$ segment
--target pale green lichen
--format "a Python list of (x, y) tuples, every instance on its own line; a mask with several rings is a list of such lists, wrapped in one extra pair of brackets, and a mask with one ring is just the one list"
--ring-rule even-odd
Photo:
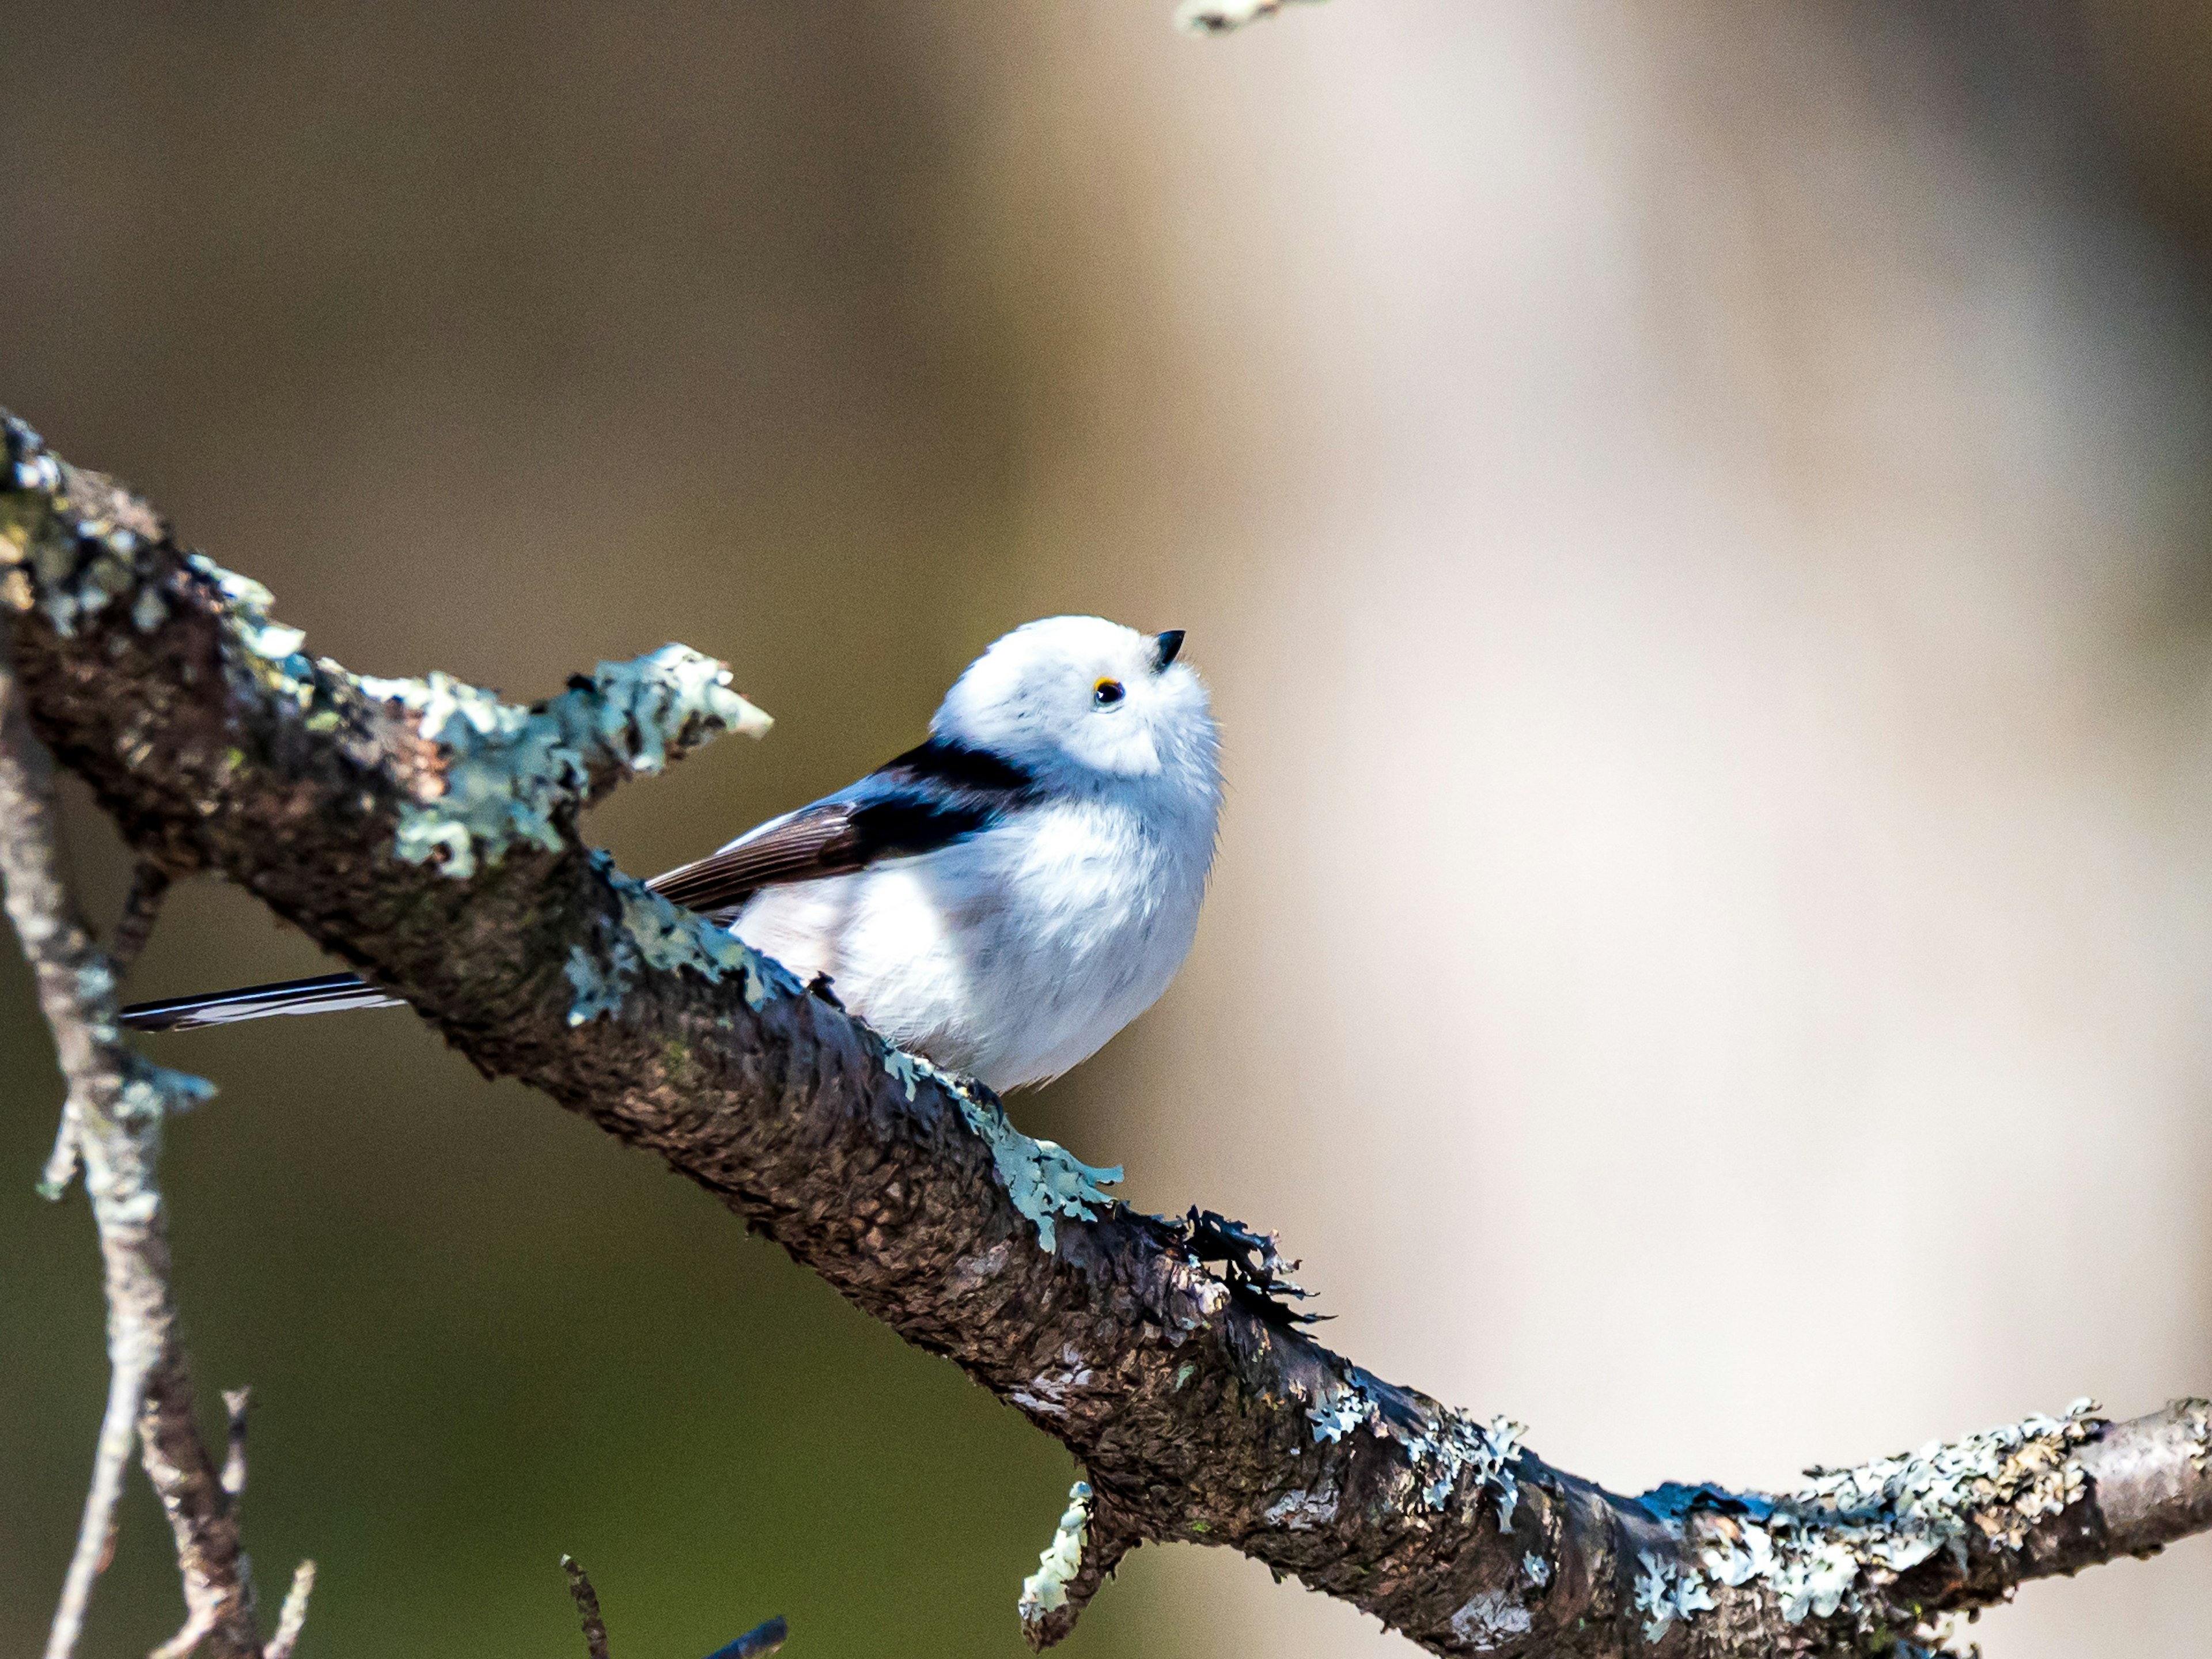
[(1025, 1629), (1033, 1629), (1048, 1614), (1066, 1606), (1068, 1586), (1079, 1571), (1090, 1522), (1091, 1489), (1086, 1482), (1077, 1481), (1070, 1491), (1068, 1506), (1060, 1518), (1051, 1542), (1041, 1554), (1038, 1571), (1024, 1579), (1018, 1601), (1018, 1614)]
[(775, 998), (796, 993), (799, 986), (787, 970), (701, 915), (677, 905), (613, 867), (608, 854), (596, 849), (590, 857), (617, 892), (619, 913), (594, 951), (572, 945), (564, 972), (574, 994), (567, 1018), (574, 1026), (617, 1012), (643, 967), (668, 971), (689, 970), (717, 985), (734, 975), (748, 1007), (757, 1012)]
[[(216, 1086), (206, 1079), (155, 1065), (127, 1049), (117, 1050), (123, 1070), (119, 1085), (105, 1109), (112, 1122), (135, 1136), (150, 1138), (157, 1145), (161, 1123), (170, 1115), (187, 1111), (216, 1095)], [(46, 1167), (35, 1188), (40, 1196), (51, 1200), (62, 1198), (76, 1168), (75, 1158), (58, 1155)], [(149, 1191), (119, 1201), (117, 1213), (125, 1219), (147, 1219), (160, 1204), (158, 1194)], [(112, 1045), (118, 1036), (112, 1023), (104, 1018), (94, 1021), (94, 1036), (100, 1041)], [(95, 964), (79, 972), (80, 985), (110, 978), (104, 967)], [(88, 1006), (112, 1008), (112, 1003), (95, 1001), (109, 995), (106, 988), (86, 999)]]
[[(422, 681), (362, 678), (352, 682), (368, 697), (401, 703), (417, 716), (416, 730), (444, 755), (435, 796), (403, 805), (395, 851), (410, 862), (432, 861), (457, 878), (471, 876), (518, 842), (559, 850), (561, 815), (583, 798), (597, 769), (658, 773), (671, 757), (723, 730), (762, 734), (769, 719), (731, 689), (726, 667), (673, 644), (630, 663), (602, 663), (589, 679), (532, 708), (511, 708), (491, 694), (435, 672)], [(22, 423), (9, 421), (6, 431), (11, 489), (0, 493), (0, 600), (19, 610), (36, 608), (64, 635), (127, 593), (132, 625), (149, 632), (167, 621), (173, 601), (153, 580), (152, 544), (139, 530), (98, 515), (110, 511), (127, 518), (143, 510), (100, 486), (90, 495), (98, 507), (73, 507), (66, 492), (79, 488)], [(342, 721), (330, 693), (346, 678), (337, 664), (317, 665), (302, 653), (303, 630), (273, 620), (268, 588), (195, 552), (181, 556), (186, 571), (216, 590), (226, 667), (305, 714), (311, 730), (335, 731)]]
[[(305, 641), (305, 630), (275, 622), (268, 614), (275, 596), (258, 580), (222, 568), (201, 553), (185, 555), (187, 566), (215, 583), (226, 601), (233, 633), (255, 656), (288, 666)], [(296, 672), (303, 679), (312, 672), (312, 665), (302, 656)]]
[(613, 945), (604, 966), (599, 957), (581, 945), (572, 945), (563, 970), (574, 994), (566, 1019), (572, 1027), (617, 1013), (634, 981), (636, 960), (635, 951), (619, 939)]
[(189, 1110), (212, 1097), (217, 1092), (215, 1084), (198, 1077), (137, 1060), (131, 1067), (119, 1095), (117, 1116), (123, 1121), (147, 1121)]
[[(1966, 1567), (1971, 1545), (2020, 1552), (2035, 1526), (2079, 1500), (2087, 1480), (2075, 1449), (2094, 1437), (2106, 1422), (2094, 1401), (2082, 1400), (2056, 1419), (2040, 1416), (1848, 1469), (1813, 1471), (1809, 1484), (1782, 1499), (1731, 1494), (1710, 1487), (1663, 1487), (1639, 1500), (1674, 1534), (1696, 1548), (1698, 1563), (1673, 1572), (1647, 1556), (1636, 1603), (1652, 1615), (1645, 1634), (1655, 1642), (1667, 1625), (1711, 1605), (1704, 1588), (1688, 1589), (1701, 1574), (1731, 1589), (1758, 1583), (1769, 1589), (1787, 1624), (1843, 1615), (1867, 1638), (1895, 1638), (1899, 1652), (1922, 1650), (1893, 1630), (1901, 1614), (1883, 1595), (1904, 1572), (1943, 1551)], [(1940, 1643), (1942, 1630), (1917, 1626), (1913, 1637)]]
[(416, 730), (443, 753), (442, 791), (433, 799), (409, 803), (403, 810), (395, 849), (400, 858), (416, 864), (436, 859), (445, 874), (465, 879), (519, 843), (557, 852), (562, 845), (562, 819), (587, 793), (593, 769), (611, 766), (641, 775), (660, 771), (670, 757), (724, 730), (763, 735), (770, 720), (730, 687), (726, 666), (673, 643), (631, 662), (599, 664), (592, 677), (528, 709), (503, 703), (495, 695), (434, 672), (423, 680), (356, 679), (360, 690), (372, 699), (398, 702), (417, 715)]
[(919, 1085), (926, 1079), (964, 1101), (968, 1089), (965, 1080), (945, 1071), (925, 1058), (885, 1042), (883, 1065), (888, 1075), (902, 1085), (907, 1102), (914, 1102)]
[(981, 1097), (971, 1082), (943, 1071), (922, 1057), (885, 1044), (885, 1071), (902, 1085), (908, 1099), (914, 1100), (918, 1083), (926, 1077), (934, 1081), (955, 1099), (968, 1127), (988, 1145), (999, 1180), (1016, 1209), (1036, 1226), (1040, 1248), (1049, 1253), (1056, 1247), (1056, 1218), (1090, 1220), (1115, 1201), (1103, 1188), (1123, 1180), (1122, 1166), (1103, 1168), (1085, 1164), (1054, 1141), (1032, 1139), (1015, 1128), (995, 1098)]
[(9, 416), (5, 421), (4, 435), (10, 471), (7, 480), (13, 491), (29, 495), (50, 495), (60, 487), (61, 475), (58, 460), (44, 449), (43, 441), (33, 429), (17, 417)]
[(1041, 1249), (1050, 1253), (1056, 1246), (1055, 1217), (1090, 1220), (1114, 1200), (1103, 1189), (1124, 1179), (1122, 1165), (1103, 1168), (1085, 1164), (1052, 1140), (1034, 1140), (1015, 1129), (999, 1109), (981, 1122), (969, 1115), (970, 1126), (989, 1139), (996, 1171), (1016, 1209), (1036, 1224)]
[(2173, 1401), (2169, 1407), (2169, 1412), (2188, 1431), (2192, 1446), (2188, 1457), (2193, 1471), (2200, 1475), (2207, 1473), (2209, 1463), (2212, 1463), (2212, 1402), (2200, 1398), (2190, 1397)]
[(1463, 1646), (1474, 1652), (1491, 1652), (1528, 1633), (1534, 1621), (1529, 1609), (1511, 1590), (1493, 1589), (1477, 1594), (1451, 1616), (1450, 1627)]
[(1486, 1425), (1459, 1412), (1438, 1410), (1405, 1422), (1385, 1410), (1385, 1384), (1355, 1365), (1307, 1403), (1306, 1414), (1316, 1443), (1335, 1442), (1364, 1427), (1400, 1443), (1406, 1450), (1418, 1498), (1425, 1509), (1439, 1512), (1448, 1506), (1464, 1474), (1472, 1473), (1480, 1489), (1486, 1490), (1495, 1500), (1500, 1532), (1510, 1531), (1519, 1494), (1515, 1469), (1526, 1426), (1499, 1414)]
[(67, 638), (75, 633), (80, 622), (97, 615), (118, 592), (127, 591), (137, 579), (131, 556), (137, 550), (136, 533), (88, 519), (72, 526), (56, 513), (47, 517), (27, 548), (29, 571), (36, 586), (38, 606), (58, 633)]
[(103, 515), (118, 507), (129, 516), (138, 515), (135, 505), (99, 483), (91, 492), (100, 506), (72, 512), (68, 474), (28, 425), (10, 417), (5, 422), (6, 469), (0, 475), (0, 604), (19, 611), (38, 609), (59, 635), (71, 636), (82, 623), (100, 614), (113, 599), (138, 589), (147, 574), (146, 558), (152, 544), (140, 529)]
[[(314, 664), (300, 649), (306, 638), (304, 630), (274, 621), (268, 613), (275, 599), (268, 588), (253, 579), (223, 568), (198, 552), (185, 555), (186, 567), (216, 586), (224, 601), (221, 619), (227, 640), (234, 649), (225, 653), (228, 661), (267, 694), (308, 712), (326, 691)], [(147, 632), (167, 617), (167, 606), (156, 590), (148, 588), (133, 611), (134, 624)], [(333, 678), (342, 677), (343, 671), (332, 662), (324, 666)], [(326, 724), (336, 720), (335, 711), (325, 703)]]
[[(573, 945), (564, 972), (574, 994), (567, 1018), (576, 1025), (617, 1012), (642, 967), (691, 970), (716, 983), (729, 973), (741, 975), (746, 1004), (757, 1011), (772, 998), (796, 993), (799, 982), (781, 965), (750, 949), (733, 935), (614, 870), (604, 854), (594, 854), (621, 900), (619, 921), (596, 950)], [(1056, 1248), (1058, 1218), (1093, 1219), (1115, 1201), (1103, 1188), (1122, 1179), (1122, 1169), (1087, 1166), (1053, 1141), (1031, 1139), (1013, 1126), (999, 1103), (966, 1079), (941, 1070), (926, 1059), (884, 1043), (882, 1063), (911, 1102), (924, 1079), (933, 1082), (955, 1101), (964, 1121), (990, 1148), (996, 1176), (1016, 1210), (1036, 1226), (1039, 1247), (1048, 1252)]]
[[(9, 467), (0, 476), (0, 602), (17, 611), (40, 610), (58, 634), (67, 636), (127, 594), (131, 623), (140, 633), (152, 632), (169, 620), (173, 596), (161, 584), (165, 534), (145, 507), (102, 478), (63, 467), (27, 426), (10, 416), (4, 424)], [(304, 708), (316, 693), (314, 666), (298, 653), (304, 634), (269, 618), (271, 595), (258, 582), (221, 568), (202, 554), (183, 554), (185, 568), (216, 586), (223, 602), (219, 613), (226, 642), (240, 650), (225, 655), (271, 689), (288, 692)]]
[(1417, 1470), (1430, 1476), (1421, 1492), (1424, 1503), (1431, 1510), (1442, 1510), (1449, 1500), (1462, 1472), (1470, 1472), (1494, 1498), (1500, 1532), (1510, 1531), (1519, 1492), (1513, 1468), (1520, 1454), (1519, 1441), (1526, 1427), (1499, 1414), (1483, 1425), (1456, 1412), (1446, 1413), (1441, 1427), (1425, 1435), (1400, 1435)]
[(1342, 1495), (1335, 1486), (1325, 1484), (1317, 1490), (1293, 1489), (1262, 1512), (1263, 1521), (1294, 1532), (1310, 1530), (1334, 1521), (1338, 1513)]
[(1063, 1345), (1057, 1365), (1043, 1370), (1009, 1392), (1008, 1400), (1033, 1416), (1064, 1419), (1068, 1414), (1072, 1395), (1091, 1386), (1096, 1373), (1073, 1346)]
[(1660, 1640), (1669, 1626), (1677, 1620), (1687, 1620), (1694, 1613), (1712, 1608), (1716, 1605), (1697, 1568), (1681, 1565), (1649, 1552), (1638, 1552), (1640, 1571), (1633, 1586), (1634, 1607), (1648, 1615), (1644, 1629), (1644, 1640), (1653, 1644)]
[[(0, 495), (0, 603), (20, 611), (37, 608), (65, 638), (127, 594), (130, 623), (140, 633), (152, 632), (169, 620), (173, 603), (159, 582), (160, 528), (143, 506), (102, 480), (63, 469), (29, 428), (10, 418), (6, 424), (9, 490)], [(228, 662), (304, 708), (313, 701), (318, 687), (313, 665), (298, 653), (304, 633), (269, 619), (271, 595), (258, 582), (222, 569), (201, 554), (187, 553), (182, 558), (187, 569), (214, 585), (223, 600), (221, 614)]]
[(1334, 1443), (1377, 1418), (1376, 1403), (1355, 1379), (1352, 1384), (1308, 1406), (1306, 1413), (1316, 1443)]
[(79, 967), (72, 976), (76, 994), (81, 1003), (91, 1007), (100, 1006), (115, 991), (115, 981), (112, 970), (106, 962), (95, 958)]

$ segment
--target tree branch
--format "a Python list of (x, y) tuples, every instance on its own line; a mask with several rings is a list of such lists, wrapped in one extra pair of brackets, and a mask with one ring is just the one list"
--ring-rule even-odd
[[(583, 1566), (571, 1556), (563, 1554), (559, 1563), (568, 1577), (572, 1598), (576, 1604), (588, 1659), (609, 1659), (610, 1650), (607, 1632), (595, 1589)], [(778, 1650), (788, 1637), (787, 1621), (780, 1616), (769, 1619), (716, 1650), (708, 1659), (763, 1659)], [(283, 1659), (272, 1652), (271, 1659)]]
[(265, 1659), (290, 1659), (304, 1625), (316, 1576), (316, 1565), (311, 1559), (299, 1563), (280, 1611), (277, 1629), (265, 1648)]
[(1276, 15), (1293, 0), (1181, 0), (1175, 13), (1175, 26), (1188, 33), (1205, 35), (1225, 33)]
[(31, 962), (68, 1085), (54, 1197), (81, 1156), (102, 1249), (112, 1376), (82, 1522), (46, 1648), (47, 1659), (69, 1659), (80, 1636), (93, 1585), (110, 1553), (116, 1505), (134, 1440), (167, 1509), (175, 1534), (191, 1628), (220, 1656), (260, 1656), (252, 1592), (230, 1509), (192, 1419), (192, 1394), (167, 1281), (168, 1253), (154, 1167), (164, 1113), (204, 1096), (204, 1084), (147, 1065), (117, 1042), (112, 971), (78, 917), (60, 875), (53, 840), (53, 805), (46, 757), (28, 727), (14, 673), (0, 653), (0, 875), (5, 878), (7, 910)]
[(608, 1635), (594, 1588), (581, 1565), (570, 1556), (564, 1554), (559, 1562), (568, 1580), (572, 1598), (576, 1605), (588, 1659), (609, 1659)]
[(171, 883), (169, 875), (157, 866), (141, 860), (135, 868), (133, 880), (106, 951), (110, 963), (118, 982), (128, 972), (150, 938), (163, 899)]
[(949, 1358), (1079, 1456), (1093, 1493), (1035, 1579), (1033, 1634), (1056, 1637), (1119, 1553), (1142, 1539), (1224, 1543), (1373, 1613), (1434, 1651), (1589, 1656), (1900, 1652), (1935, 1639), (1941, 1614), (2003, 1599), (2017, 1583), (2147, 1550), (2212, 1524), (2202, 1407), (2114, 1425), (2085, 1407), (1814, 1480), (1780, 1498), (1678, 1486), (1629, 1499), (1544, 1463), (1503, 1418), (1485, 1423), (1376, 1377), (1314, 1342), (1284, 1304), (1272, 1253), (1214, 1217), (1167, 1222), (1106, 1200), (1102, 1173), (1012, 1129), (994, 1097), (903, 1054), (727, 935), (657, 898), (576, 840), (579, 807), (627, 774), (652, 771), (719, 730), (762, 727), (717, 666), (676, 648), (599, 672), (526, 711), (447, 679), (371, 681), (300, 653), (301, 635), (270, 621), (264, 590), (178, 548), (149, 508), (108, 480), (59, 464), (17, 422), (0, 477), (0, 592), (38, 726), (146, 855), (167, 869), (221, 872), (416, 1008), (488, 1074), (518, 1077), (680, 1170), (910, 1342)]
[(244, 1492), (247, 1477), (246, 1443), (252, 1401), (250, 1388), (223, 1391), (228, 1431), (227, 1453), (219, 1479), (222, 1490), (231, 1498), (234, 1508)]
[(1120, 1520), (1109, 1501), (1095, 1492), (1088, 1482), (1077, 1481), (1051, 1542), (1040, 1556), (1039, 1571), (1024, 1581), (1016, 1606), (1024, 1635), (1034, 1650), (1055, 1644), (1071, 1631), (1079, 1615), (1128, 1552), (1143, 1540), (1140, 1531)]

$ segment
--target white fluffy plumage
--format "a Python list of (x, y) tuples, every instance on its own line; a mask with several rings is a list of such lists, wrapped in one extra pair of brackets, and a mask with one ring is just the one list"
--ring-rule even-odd
[[(1176, 655), (1181, 635), (1147, 635), (1096, 617), (1060, 617), (1030, 623), (1000, 639), (961, 676), (933, 719), (931, 750), (983, 756), (1009, 773), (975, 828), (922, 851), (893, 851), (852, 871), (760, 889), (738, 910), (732, 931), (804, 977), (827, 975), (838, 998), (894, 1042), (1001, 1091), (1051, 1079), (1087, 1058), (1160, 997), (1189, 951), (1213, 854), (1220, 793), (1216, 731), (1204, 684)], [(896, 763), (820, 804), (858, 806), (930, 793), (934, 775)], [(768, 823), (723, 850), (737, 854), (803, 814)]]
[[(766, 823), (711, 854), (647, 884), (672, 902), (711, 916), (808, 981), (826, 976), (838, 999), (898, 1045), (1001, 1091), (1048, 1080), (1086, 1059), (1161, 995), (1190, 948), (1212, 857), (1220, 794), (1216, 737), (1204, 685), (1178, 658), (1181, 632), (1146, 635), (1095, 617), (1060, 617), (1030, 623), (999, 640), (961, 676), (933, 719), (931, 739), (834, 795)], [(395, 1006), (398, 1000), (351, 975), (340, 974), (134, 1006), (118, 1017), (131, 1029), (175, 1031), (285, 1015)]]

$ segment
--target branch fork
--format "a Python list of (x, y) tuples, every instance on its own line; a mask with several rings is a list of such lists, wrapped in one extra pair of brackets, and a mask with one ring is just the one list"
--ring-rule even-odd
[(1231, 1547), (1374, 1614), (1433, 1652), (1608, 1659), (1914, 1653), (1946, 1615), (2004, 1601), (2017, 1586), (2212, 1528), (2212, 1411), (2196, 1404), (2122, 1423), (2083, 1407), (1832, 1474), (1778, 1497), (1680, 1486), (1629, 1498), (1544, 1462), (1504, 1418), (1478, 1419), (1376, 1377), (1315, 1341), (1271, 1239), (1202, 1211), (1176, 1223), (1133, 1212), (1101, 1191), (1106, 1175), (1015, 1130), (988, 1093), (938, 1073), (704, 921), (653, 903), (575, 835), (582, 802), (724, 729), (748, 729), (720, 666), (689, 653), (623, 665), (520, 711), (450, 681), (369, 682), (305, 654), (259, 586), (178, 547), (150, 508), (110, 480), (67, 466), (13, 421), (0, 473), (0, 602), (31, 720), (153, 863), (226, 875), (414, 1008), (489, 1075), (517, 1077), (684, 1174), (907, 1340), (945, 1357), (1071, 1449), (1087, 1476), (1024, 1596), (1030, 1639), (1054, 1640), (1136, 1540), (1182, 1539)]

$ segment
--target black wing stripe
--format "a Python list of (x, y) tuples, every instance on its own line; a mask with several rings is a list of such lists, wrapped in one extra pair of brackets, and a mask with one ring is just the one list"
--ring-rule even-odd
[(1025, 796), (1035, 787), (1032, 776), (998, 756), (946, 739), (934, 738), (902, 754), (879, 769), (879, 774), (894, 775), (921, 787), (934, 785), (982, 795)]
[(1028, 775), (994, 756), (950, 742), (933, 740), (898, 757), (871, 775), (872, 793), (862, 799), (823, 802), (799, 811), (760, 835), (654, 878), (648, 885), (673, 902), (705, 914), (730, 909), (762, 888), (860, 870), (883, 859), (918, 855), (952, 843), (984, 827), (994, 817), (1031, 796), (1035, 786)]

